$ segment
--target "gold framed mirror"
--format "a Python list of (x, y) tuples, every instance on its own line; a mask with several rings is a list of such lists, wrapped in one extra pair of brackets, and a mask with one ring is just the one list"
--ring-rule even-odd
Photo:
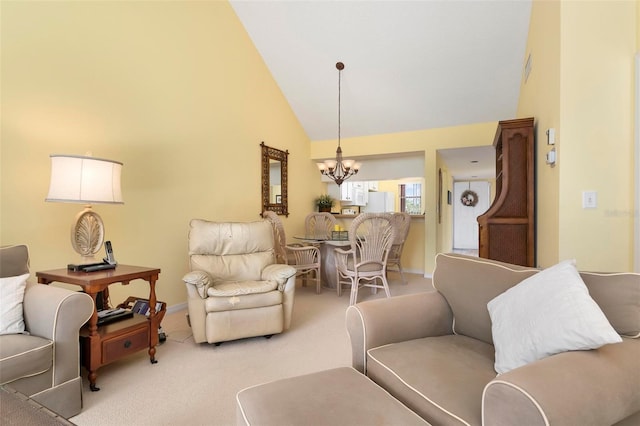
[(260, 145), (262, 150), (261, 159), (262, 191), (262, 211), (269, 210), (274, 212), (279, 215), (289, 216), (288, 207), (288, 191), (287, 193), (288, 169), (287, 164), (289, 152), (276, 149), (268, 146), (262, 141)]

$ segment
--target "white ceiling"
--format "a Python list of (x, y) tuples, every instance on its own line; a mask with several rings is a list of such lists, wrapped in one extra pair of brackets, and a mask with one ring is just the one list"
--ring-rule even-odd
[[(327, 0), (305, 1), (247, 1), (231, 0), (231, 4), (309, 137), (313, 141), (337, 138), (338, 72), (334, 66), (339, 60), (346, 65), (342, 75), (341, 138), (445, 127), (515, 118), (532, 0), (513, 0), (331, 1)], [(470, 167), (487, 168), (486, 164), (471, 165), (470, 158), (462, 157), (459, 162)], [(449, 153), (452, 160), (466, 153), (460, 150)]]

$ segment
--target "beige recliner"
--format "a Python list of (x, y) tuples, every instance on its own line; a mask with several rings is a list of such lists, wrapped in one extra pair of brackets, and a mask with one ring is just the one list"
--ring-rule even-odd
[(294, 300), (296, 269), (290, 266), (276, 263), (272, 227), (267, 220), (243, 223), (226, 222), (222, 223), (194, 219), (190, 222), (189, 241), (189, 254), (190, 272), (183, 277), (188, 293), (188, 307), (189, 319), (195, 342), (219, 343), (225, 341), (258, 336), (270, 336), (287, 330), (290, 326)]
[[(23, 394), (54, 412), (66, 418), (77, 415), (82, 409), (82, 380), (80, 375), (79, 344), (79, 329), (91, 316), (94, 310), (93, 298), (84, 293), (47, 285), (28, 282), (24, 293), (23, 310), (26, 334), (0, 334), (0, 385), (6, 385)], [(27, 247), (22, 245), (0, 248), (0, 278), (20, 276), (29, 272), (29, 256)]]

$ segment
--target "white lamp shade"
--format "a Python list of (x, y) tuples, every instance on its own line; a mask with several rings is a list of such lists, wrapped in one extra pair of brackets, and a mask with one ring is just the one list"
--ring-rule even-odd
[(344, 160), (343, 163), (343, 167), (346, 169), (351, 169), (353, 166), (355, 162), (354, 160)]
[(337, 161), (333, 160), (325, 160), (324, 164), (325, 164), (328, 169), (335, 169), (337, 164)]
[(115, 204), (123, 204), (121, 188), (121, 177), (122, 163), (115, 161), (83, 156), (59, 155), (51, 155), (51, 171), (50, 186), (46, 201), (92, 204), (102, 203)]

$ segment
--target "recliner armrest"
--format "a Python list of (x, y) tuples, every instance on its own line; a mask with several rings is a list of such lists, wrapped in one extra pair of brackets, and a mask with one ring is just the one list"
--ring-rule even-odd
[(203, 300), (207, 298), (207, 289), (213, 285), (213, 280), (210, 274), (205, 271), (197, 270), (188, 273), (184, 275), (182, 279), (187, 285), (187, 289), (189, 296), (195, 296), (195, 294), (199, 295)]
[(369, 349), (392, 343), (433, 336), (452, 334), (452, 328), (453, 318), (451, 309), (442, 295), (436, 291), (427, 292), (369, 301), (358, 303), (349, 307), (346, 313), (346, 325), (352, 348), (352, 366), (362, 373), (366, 372), (366, 354)]
[(262, 280), (276, 281), (278, 284), (278, 290), (283, 291), (286, 284), (290, 278), (296, 275), (296, 269), (291, 266), (282, 264), (272, 264), (266, 266), (263, 270), (261, 276)]
[(514, 424), (541, 425), (567, 424), (592, 425), (613, 424), (624, 419), (640, 410), (640, 370), (637, 363), (640, 358), (640, 340), (624, 338), (622, 343), (606, 345), (596, 350), (574, 351), (557, 354), (515, 369), (500, 375), (486, 386), (483, 392), (482, 413), (483, 425), (510, 425)]

